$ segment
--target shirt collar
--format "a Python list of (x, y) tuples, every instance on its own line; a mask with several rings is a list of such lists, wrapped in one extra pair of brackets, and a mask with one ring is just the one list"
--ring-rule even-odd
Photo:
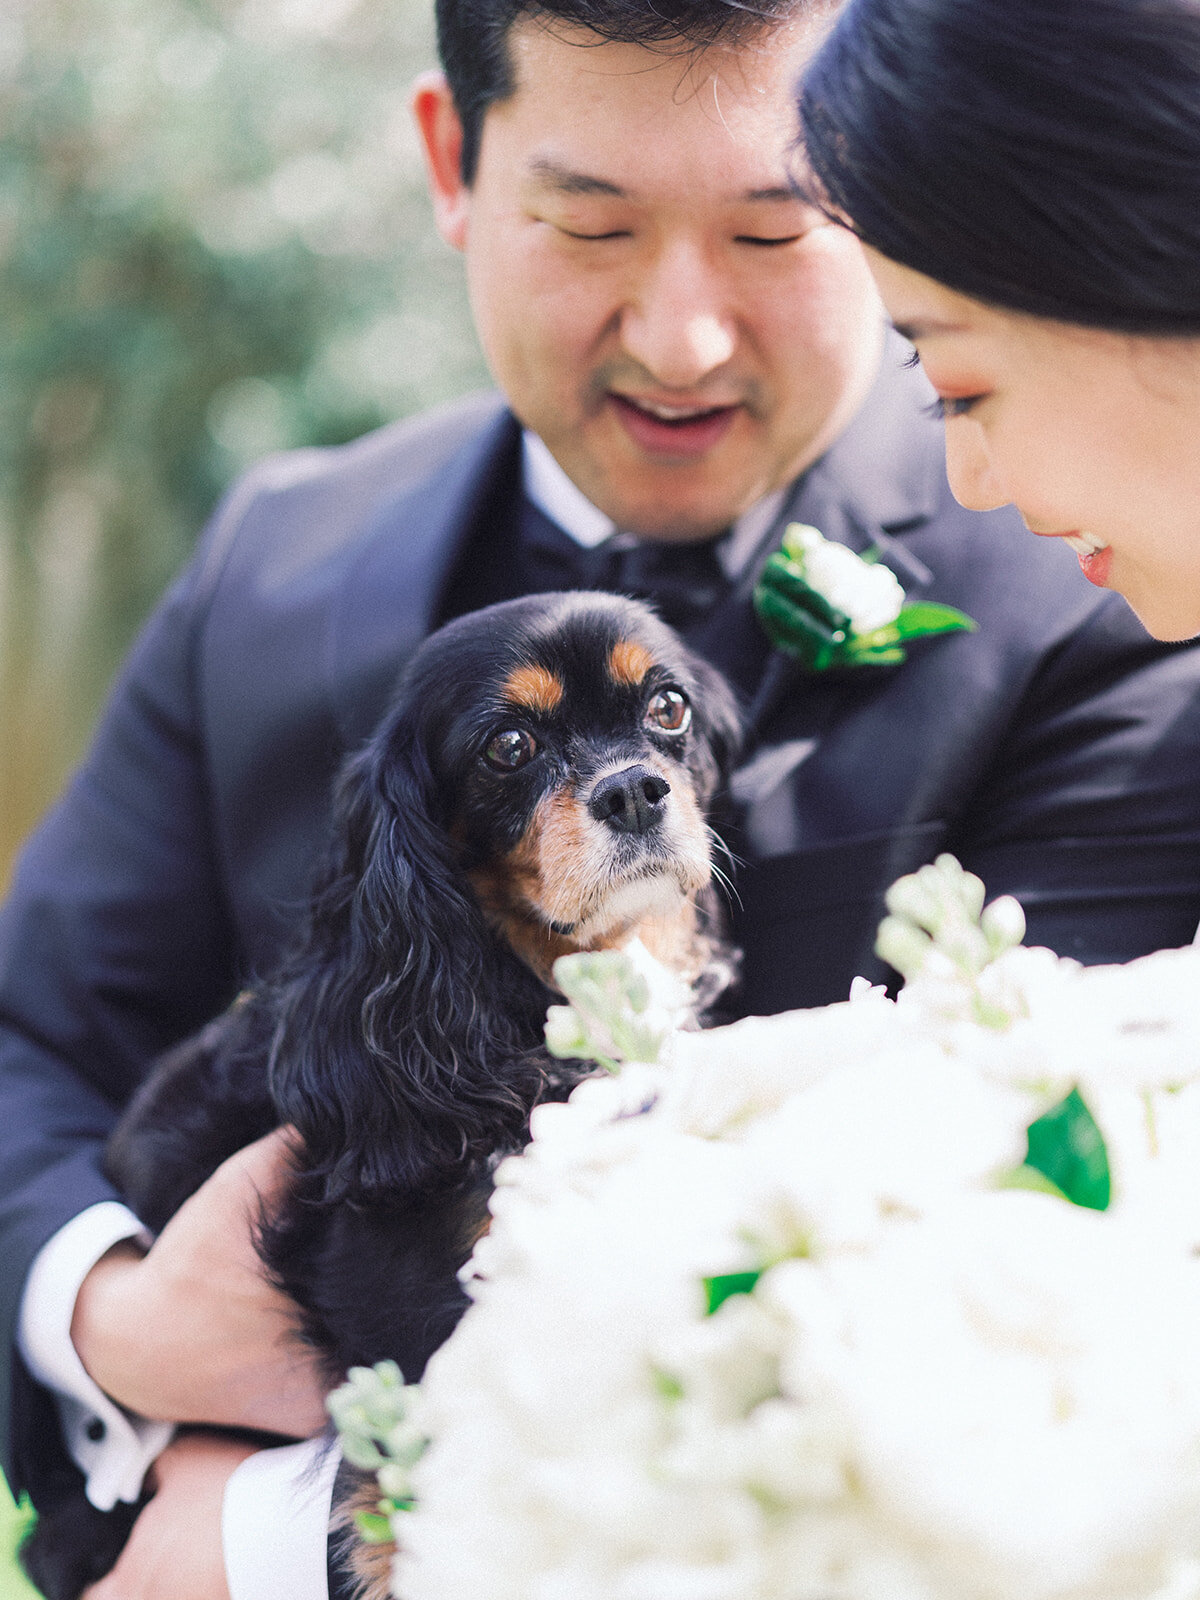
[[(618, 530), (613, 521), (591, 503), (560, 466), (540, 436), (525, 428), (522, 433), (522, 471), (524, 492), (530, 501), (581, 547), (592, 549), (612, 540), (622, 545), (633, 545), (636, 536)], [(777, 490), (764, 497), (736, 520), (731, 529), (715, 542), (718, 559), (727, 578), (738, 579), (782, 509), (787, 490)]]

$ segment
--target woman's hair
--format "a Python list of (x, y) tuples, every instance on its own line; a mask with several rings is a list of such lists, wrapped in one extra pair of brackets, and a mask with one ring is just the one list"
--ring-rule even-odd
[(850, 0), (805, 75), (799, 95), (804, 144), (816, 187), (813, 197), (881, 253), (979, 300), (1057, 320), (1143, 334), (1200, 334), (1200, 0)]

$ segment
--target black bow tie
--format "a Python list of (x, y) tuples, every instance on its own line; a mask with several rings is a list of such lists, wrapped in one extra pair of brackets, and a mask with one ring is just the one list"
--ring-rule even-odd
[(649, 601), (668, 624), (683, 630), (714, 607), (730, 587), (717, 556), (715, 539), (692, 543), (638, 542), (628, 547), (614, 549), (612, 540), (591, 549), (579, 545), (527, 500), (521, 514), (521, 539), (525, 582), (530, 590), (602, 589)]

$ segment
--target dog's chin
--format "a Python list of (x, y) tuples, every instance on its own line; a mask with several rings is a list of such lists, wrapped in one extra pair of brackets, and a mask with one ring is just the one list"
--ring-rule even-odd
[(678, 912), (696, 885), (684, 882), (678, 873), (664, 867), (615, 884), (568, 930), (572, 940), (585, 948), (630, 931), (646, 920), (670, 917)]

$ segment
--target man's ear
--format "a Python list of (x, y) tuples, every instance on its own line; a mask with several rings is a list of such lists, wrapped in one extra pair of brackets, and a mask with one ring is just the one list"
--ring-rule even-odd
[(413, 86), (411, 106), (423, 150), (436, 224), (443, 239), (457, 250), (465, 249), (471, 190), (463, 181), (461, 171), (463, 128), (443, 72), (432, 70), (421, 75)]

